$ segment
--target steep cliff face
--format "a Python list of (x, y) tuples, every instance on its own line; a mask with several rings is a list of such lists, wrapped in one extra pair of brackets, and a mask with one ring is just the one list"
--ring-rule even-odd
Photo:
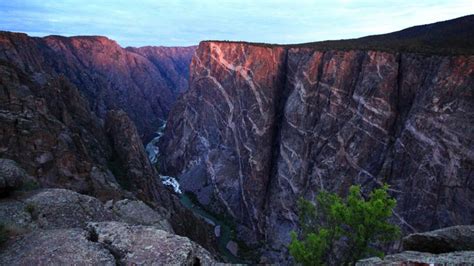
[(53, 76), (63, 75), (76, 86), (89, 102), (92, 109), (100, 118), (105, 118), (108, 109), (123, 109), (137, 126), (140, 135), (145, 142), (149, 141), (158, 127), (166, 117), (179, 92), (186, 90), (187, 86), (188, 70), (187, 66), (194, 51), (194, 47), (178, 48), (149, 47), (136, 49), (132, 48), (124, 49), (115, 42), (105, 37), (96, 36), (72, 37), (50, 36), (43, 38), (31, 38), (24, 34), (0, 32), (0, 59), (11, 62), (30, 75), (41, 73)]
[[(100, 165), (105, 165), (111, 148), (107, 144), (107, 139), (98, 119), (89, 111), (87, 103), (79, 94), (75, 87), (63, 79), (50, 79), (40, 76), (35, 77), (39, 82), (34, 81), (22, 71), (8, 63), (1, 61), (0, 65), (1, 111), (0, 157), (15, 160), (42, 185), (49, 186), (67, 187), (81, 192), (100, 193), (101, 187), (100, 183), (105, 186), (110, 182), (109, 188), (114, 190), (115, 179)], [(91, 177), (92, 172), (97, 175), (96, 183), (92, 182)], [(107, 189), (103, 188), (104, 194)]]
[(215, 212), (230, 214), (252, 231), (257, 230), (257, 221), (263, 209), (266, 191), (271, 171), (272, 143), (274, 136), (277, 103), (284, 79), (285, 52), (283, 48), (272, 49), (261, 47), (250, 47), (246, 45), (224, 44), (209, 42), (201, 44), (192, 60), (190, 79), (191, 89), (183, 97), (178, 105), (170, 115), (164, 148), (165, 164), (170, 175), (183, 174), (180, 178), (185, 190), (194, 192), (202, 204), (209, 206)]
[(406, 231), (428, 230), (456, 224), (470, 224), (473, 220), (474, 203), (473, 199), (472, 167), (474, 160), (472, 139), (473, 133), (473, 116), (474, 56), (425, 56), (413, 54), (374, 52), (320, 52), (301, 49), (289, 49), (289, 59), (288, 88), (291, 92), (286, 102), (276, 165), (276, 175), (271, 178), (272, 182), (267, 203), (267, 237), (280, 246), (288, 241), (288, 231), (296, 226), (295, 202), (300, 195), (312, 199), (321, 188), (344, 193), (351, 184), (361, 184), (367, 190), (386, 182), (391, 185), (392, 193), (398, 200), (395, 216)]
[(391, 194), (399, 200), (395, 215), (405, 231), (427, 230), (455, 224), (469, 224), (474, 220), (474, 188), (472, 167), (474, 162), (472, 137), (474, 133), (474, 94), (474, 55), (445, 56), (359, 50), (343, 51), (256, 45), (240, 43), (202, 42), (191, 64), (190, 89), (174, 107), (161, 143), (164, 158), (163, 165), (167, 173), (178, 176), (183, 188), (196, 194), (199, 201), (213, 210), (231, 215), (239, 224), (240, 237), (250, 243), (263, 238), (273, 249), (282, 250), (289, 240), (289, 231), (297, 227), (296, 202), (299, 197), (313, 198), (322, 189), (345, 193), (351, 184), (361, 184), (365, 191), (386, 182), (391, 185)]

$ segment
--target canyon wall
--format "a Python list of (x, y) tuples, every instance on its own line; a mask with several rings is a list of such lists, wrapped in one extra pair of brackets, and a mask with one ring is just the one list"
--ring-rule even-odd
[(272, 143), (275, 139), (278, 99), (282, 90), (285, 76), (284, 70), (286, 55), (284, 48), (273, 49), (235, 44), (223, 44), (203, 42), (199, 47), (191, 63), (190, 90), (184, 95), (171, 114), (164, 137), (164, 144), (161, 148), (167, 172), (171, 175), (180, 175), (180, 182), (185, 190), (194, 192), (200, 202), (215, 212), (229, 214), (234, 218), (239, 220), (244, 230), (249, 232), (258, 231), (258, 221), (264, 206), (266, 192), (272, 167)]
[(177, 103), (171, 113), (164, 136), (160, 144), (163, 156), (162, 167), (167, 174), (177, 176), (184, 190), (195, 194), (200, 203), (212, 211), (230, 216), (237, 222), (238, 236), (249, 244), (264, 240), (276, 254), (284, 250), (289, 240), (289, 232), (297, 227), (296, 201), (300, 197), (311, 199), (322, 189), (345, 194), (351, 184), (361, 184), (365, 193), (384, 183), (391, 184), (390, 193), (399, 201), (393, 216), (406, 232), (432, 229), (457, 224), (471, 224), (474, 220), (474, 145), (472, 141), (474, 134), (474, 55), (446, 56), (409, 53), (354, 50), (344, 51), (298, 48), (253, 44), (209, 41), (201, 43), (191, 63), (190, 89)]
[(62, 75), (78, 88), (80, 92), (88, 101), (93, 112), (97, 114), (99, 118), (105, 118), (107, 111), (111, 109), (123, 109), (136, 125), (143, 141), (148, 142), (166, 118), (172, 105), (175, 101), (177, 96), (187, 88), (188, 66), (195, 47), (164, 47), (122, 48), (116, 42), (105, 37), (97, 36), (79, 36), (73, 37), (49, 36), (42, 38), (30, 37), (22, 33), (0, 32), (0, 59), (13, 63), (30, 76), (36, 76), (41, 74), (54, 77)]

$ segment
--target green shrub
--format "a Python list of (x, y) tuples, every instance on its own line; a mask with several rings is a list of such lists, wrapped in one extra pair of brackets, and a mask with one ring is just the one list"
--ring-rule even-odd
[(28, 203), (25, 207), (25, 211), (29, 213), (33, 219), (34, 220), (38, 219), (37, 218), (36, 207), (33, 203)]
[(40, 187), (38, 183), (34, 180), (29, 179), (24, 182), (20, 188), (20, 190), (25, 191), (29, 191), (37, 189)]
[(337, 264), (352, 264), (362, 258), (369, 256), (383, 256), (382, 252), (375, 245), (394, 240), (399, 236), (399, 227), (388, 222), (397, 201), (389, 197), (387, 191), (389, 186), (385, 185), (381, 188), (373, 190), (367, 199), (362, 198), (360, 186), (351, 186), (348, 197), (345, 201), (335, 194), (321, 191), (317, 197), (317, 205), (304, 199), (300, 199), (298, 203), (300, 224), (300, 232), (299, 237), (295, 231), (291, 233), (291, 242), (289, 246), (290, 253), (296, 261), (305, 265), (323, 265), (329, 257), (336, 258), (333, 253), (336, 242), (343, 241), (347, 245)]

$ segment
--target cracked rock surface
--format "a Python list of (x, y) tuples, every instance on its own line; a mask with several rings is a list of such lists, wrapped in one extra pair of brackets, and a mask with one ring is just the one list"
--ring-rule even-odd
[(14, 265), (89, 264), (95, 265), (136, 264), (167, 264), (191, 265), (197, 262), (207, 264), (214, 262), (214, 257), (206, 250), (186, 237), (175, 235), (168, 221), (159, 213), (140, 201), (132, 200), (121, 200), (110, 206), (101, 203), (98, 199), (68, 190), (62, 189), (43, 189), (20, 194), (0, 201), (0, 223), (6, 226), (8, 241), (0, 246), (0, 265)]

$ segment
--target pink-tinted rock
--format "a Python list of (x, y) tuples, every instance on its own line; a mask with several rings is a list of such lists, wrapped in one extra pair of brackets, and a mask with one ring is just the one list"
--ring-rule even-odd
[(61, 74), (76, 86), (89, 103), (92, 110), (101, 118), (105, 117), (107, 110), (114, 109), (123, 109), (137, 126), (140, 135), (145, 142), (149, 141), (168, 113), (178, 94), (187, 89), (188, 67), (191, 57), (194, 52), (194, 47), (176, 48), (157, 47), (135, 48), (124, 49), (114, 41), (102, 36), (81, 36), (73, 37), (51, 36), (43, 38), (33, 38), (24, 34), (7, 32), (0, 32), (0, 59), (8, 61), (27, 73), (33, 75), (43, 75), (55, 77)]
[(312, 199), (322, 188), (344, 194), (351, 184), (361, 184), (365, 192), (386, 182), (391, 185), (391, 193), (398, 201), (393, 220), (401, 225), (405, 232), (433, 229), (456, 224), (469, 224), (474, 218), (474, 194), (471, 169), (474, 162), (472, 137), (474, 130), (473, 118), (474, 57), (470, 55), (448, 56), (372, 51), (320, 51), (310, 48), (297, 48), (221, 42), (202, 42), (191, 64), (190, 90), (178, 101), (171, 113), (161, 145), (164, 157), (163, 166), (167, 173), (179, 177), (182, 189), (195, 193), (199, 201), (213, 211), (230, 215), (243, 226), (239, 227), (239, 236), (250, 243), (262, 238), (274, 248), (284, 251), (289, 239), (289, 232), (298, 226), (296, 201), (300, 196)]

